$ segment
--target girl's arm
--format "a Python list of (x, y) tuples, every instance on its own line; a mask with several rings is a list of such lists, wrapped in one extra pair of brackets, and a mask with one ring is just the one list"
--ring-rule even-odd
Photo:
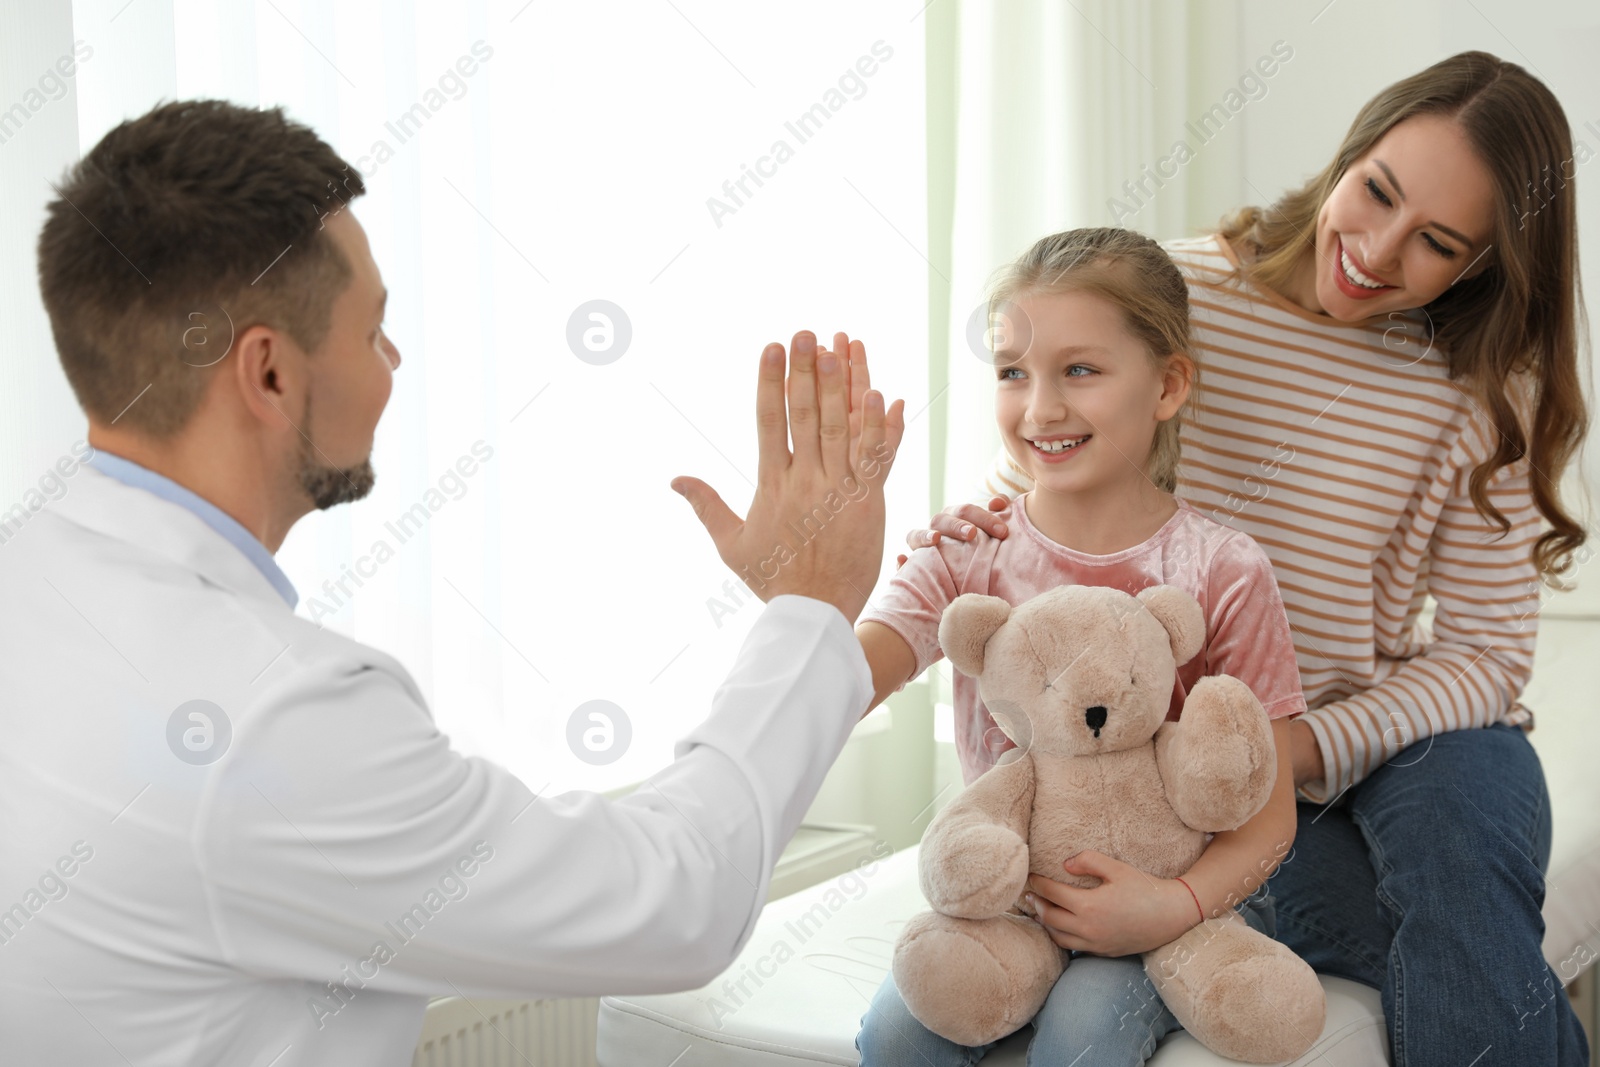
[(1264, 808), (1236, 830), (1216, 833), (1203, 854), (1183, 877), (1198, 898), (1199, 910), (1192, 899), (1187, 899), (1189, 926), (1198, 922), (1200, 910), (1208, 918), (1223, 917), (1259, 888), (1289, 854), (1298, 827), (1291, 745), (1291, 719), (1278, 719), (1271, 722), (1277, 758), (1277, 772), (1272, 791)]
[(863, 612), (854, 630), (873, 674), (874, 694), (869, 711), (942, 657), (937, 635), (944, 611), (963, 592), (956, 575), (965, 572), (971, 557), (968, 546), (953, 545), (916, 554), (902, 567)]
[(914, 653), (904, 640), (893, 629), (881, 623), (869, 621), (858, 624), (855, 631), (871, 670), (874, 692), (868, 713), (914, 677), (916, 664)]

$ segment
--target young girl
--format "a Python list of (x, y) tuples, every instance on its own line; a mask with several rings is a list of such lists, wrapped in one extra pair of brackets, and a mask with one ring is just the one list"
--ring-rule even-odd
[[(1018, 532), (1013, 538), (950, 542), (915, 552), (882, 597), (865, 611), (856, 630), (874, 674), (875, 705), (940, 659), (937, 634), (943, 610), (962, 592), (998, 595), (1016, 604), (1064, 583), (1117, 587), (1131, 594), (1158, 583), (1179, 586), (1197, 598), (1208, 620), (1203, 651), (1178, 670), (1168, 718), (1177, 718), (1186, 693), (1206, 674), (1229, 673), (1249, 685), (1272, 718), (1280, 773), (1266, 808), (1237, 830), (1216, 834), (1207, 848), (1210, 881), (1152, 878), (1110, 857), (1085, 851), (1066, 870), (1129, 887), (1118, 899), (1131, 909), (1159, 901), (1141, 925), (1149, 935), (1168, 941), (1202, 920), (1201, 898), (1240, 904), (1288, 852), (1295, 828), (1287, 720), (1305, 710), (1292, 639), (1268, 558), (1249, 537), (1214, 522), (1172, 495), (1177, 469), (1179, 416), (1194, 381), (1185, 280), (1163, 250), (1149, 239), (1125, 230), (1088, 228), (1044, 237), (1003, 274), (988, 304), (1007, 321), (995, 354), (997, 423), (1007, 451), (1033, 479), (1034, 488), (1016, 500), (1006, 516)], [(1092, 1046), (1095, 1065), (1143, 1064), (1163, 1035), (1177, 1028), (1130, 949), (1113, 957), (1082, 955), (1072, 961), (1034, 1021), (1031, 1062), (1073, 1063)], [(967, 1064), (987, 1050), (962, 1047), (927, 1030), (906, 1009), (890, 975), (864, 1017), (858, 1044), (864, 1066)], [(970, 784), (1011, 746), (978, 699), (975, 680), (957, 674), (954, 684), (957, 747), (964, 779)], [(1243, 908), (1245, 921), (1271, 935), (1270, 906), (1264, 896)], [(1082, 947), (1057, 936), (1064, 951)]]

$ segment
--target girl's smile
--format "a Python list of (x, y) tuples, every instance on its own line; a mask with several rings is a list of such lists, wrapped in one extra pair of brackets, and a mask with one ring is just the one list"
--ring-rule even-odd
[(1049, 463), (1061, 463), (1078, 454), (1093, 435), (1088, 433), (1076, 436), (1059, 435), (1051, 437), (1034, 437), (1029, 439), (1040, 460)]

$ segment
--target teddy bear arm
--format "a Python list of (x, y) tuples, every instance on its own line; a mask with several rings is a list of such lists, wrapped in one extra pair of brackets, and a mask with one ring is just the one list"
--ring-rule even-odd
[(1024, 756), (991, 768), (937, 814), (924, 835), (919, 856), (919, 874), (924, 895), (935, 910), (952, 917), (978, 919), (1000, 915), (1013, 906), (1020, 895), (1029, 871), (1028, 839), (1034, 791), (1032, 758)]
[(1165, 723), (1156, 735), (1156, 762), (1170, 803), (1180, 819), (1191, 828), (1213, 833), (1238, 828), (1266, 805), (1276, 776), (1276, 754), (1270, 723), (1257, 698), (1245, 684), (1227, 675), (1202, 678), (1187, 696), (1179, 723)]

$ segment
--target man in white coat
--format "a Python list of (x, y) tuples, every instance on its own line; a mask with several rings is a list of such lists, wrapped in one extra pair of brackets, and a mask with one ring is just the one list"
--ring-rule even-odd
[[(840, 338), (838, 359), (803, 334), (763, 352), (758, 375), (759, 489), (743, 522), (702, 481), (676, 479), (727, 564), (767, 603), (703, 723), (677, 745), (675, 762), (620, 801), (582, 792), (542, 798), (501, 767), (451, 751), (407, 671), (390, 657), (297, 617), (294, 590), (271, 556), (303, 514), (363, 496), (373, 482), (368, 453), (401, 356), (382, 331), (386, 293), (361, 227), (346, 204), (363, 186), (326, 144), (281, 113), (180, 101), (118, 126), (65, 179), (39, 240), (40, 284), (62, 365), (87, 416), (93, 455), (51, 506), (0, 530), (0, 818), (0, 1060), (21, 1065), (408, 1065), (429, 995), (562, 996), (693, 988), (727, 967), (759, 916), (773, 866), (874, 691), (853, 627), (882, 560), (884, 479), (903, 430), (903, 409), (864, 389), (864, 352)], [(221, 308), (232, 318), (233, 342), (219, 359), (194, 342), (192, 313)], [(826, 498), (851, 501), (807, 540), (793, 536)]]

